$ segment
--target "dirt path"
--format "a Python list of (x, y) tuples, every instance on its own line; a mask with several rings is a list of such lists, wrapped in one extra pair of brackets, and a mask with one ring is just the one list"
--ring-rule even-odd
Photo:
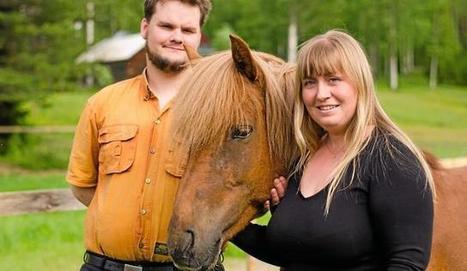
[(249, 258), (251, 259), (239, 259), (237, 258), (225, 259), (224, 264), (225, 270), (228, 271), (279, 271), (279, 267), (273, 266), (260, 261), (252, 257)]
[(448, 168), (456, 167), (465, 166), (467, 165), (467, 157), (460, 157), (456, 158), (450, 158), (442, 159), (441, 161), (442, 165)]

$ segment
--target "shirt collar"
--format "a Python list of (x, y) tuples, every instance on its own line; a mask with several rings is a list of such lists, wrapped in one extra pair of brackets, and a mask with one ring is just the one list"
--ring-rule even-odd
[(145, 90), (144, 101), (148, 101), (152, 99), (156, 99), (155, 95), (153, 93), (150, 88), (147, 76), (147, 67), (145, 67), (142, 73), (144, 80), (145, 86), (146, 86)]

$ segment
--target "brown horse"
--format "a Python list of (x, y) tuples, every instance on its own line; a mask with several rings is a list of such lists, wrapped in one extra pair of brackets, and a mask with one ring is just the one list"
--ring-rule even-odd
[[(177, 173), (185, 172), (180, 184), (169, 229), (169, 253), (178, 267), (193, 270), (208, 270), (214, 266), (225, 243), (246, 226), (250, 220), (263, 211), (263, 202), (268, 199), (274, 176), (287, 174), (295, 150), (292, 143), (290, 103), (291, 99), (282, 88), (292, 81), (284, 78), (293, 78), (293, 69), (273, 56), (250, 51), (247, 44), (237, 37), (231, 37), (231, 52), (220, 53), (197, 61), (191, 78), (181, 89), (174, 107), (174, 132), (184, 144), (177, 144), (172, 155), (185, 155), (184, 162), (172, 169)], [(438, 191), (438, 202), (435, 208), (435, 223), (431, 270), (467, 270), (467, 217), (465, 209), (467, 205), (467, 168), (456, 177), (457, 171), (443, 169), (434, 157), (429, 157)]]
[(433, 238), (432, 253), (429, 270), (439, 270), (456, 271), (467, 270), (467, 166), (452, 168), (443, 168), (435, 157), (425, 152), (425, 157), (430, 165), (435, 183), (437, 194), (437, 201), (435, 205), (434, 234)]
[(179, 146), (173, 155), (177, 155), (189, 151), (189, 158), (187, 164), (178, 166), (187, 169), (180, 184), (169, 229), (169, 252), (177, 266), (197, 270), (206, 270), (215, 264), (223, 245), (263, 210), (263, 204), (268, 198), (273, 178), (287, 173), (287, 169), (283, 161), (289, 161), (293, 151), (289, 142), (292, 142), (291, 114), (282, 90), (278, 83), (273, 69), (284, 64), (281, 60), (267, 54), (251, 52), (247, 44), (238, 38), (231, 37), (231, 51), (204, 58), (197, 62), (193, 69), (193, 74), (180, 90), (174, 105), (174, 133), (189, 146)]

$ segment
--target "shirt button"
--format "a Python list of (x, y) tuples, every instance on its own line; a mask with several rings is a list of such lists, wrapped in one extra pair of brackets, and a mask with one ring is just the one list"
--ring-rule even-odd
[(154, 147), (151, 147), (150, 149), (150, 153), (153, 154), (155, 154), (156, 151)]
[(146, 184), (150, 184), (151, 183), (151, 179), (149, 178), (148, 177), (145, 181)]
[(147, 213), (146, 209), (142, 209), (141, 212), (142, 215), (145, 215)]
[(156, 126), (157, 125), (161, 123), (161, 121), (162, 120), (158, 119), (156, 120), (155, 121)]

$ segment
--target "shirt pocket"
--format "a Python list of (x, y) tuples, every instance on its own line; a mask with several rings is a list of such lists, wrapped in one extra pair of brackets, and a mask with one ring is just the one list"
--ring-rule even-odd
[(108, 174), (122, 173), (127, 170), (133, 165), (135, 157), (137, 143), (135, 138), (138, 130), (138, 125), (113, 125), (104, 127), (99, 131), (98, 142), (100, 144), (99, 157), (99, 168), (103, 173)]
[(181, 178), (185, 172), (188, 160), (189, 154), (189, 149), (181, 144), (180, 140), (173, 140), (169, 146), (166, 163), (165, 164), (165, 168), (168, 173), (176, 177)]

